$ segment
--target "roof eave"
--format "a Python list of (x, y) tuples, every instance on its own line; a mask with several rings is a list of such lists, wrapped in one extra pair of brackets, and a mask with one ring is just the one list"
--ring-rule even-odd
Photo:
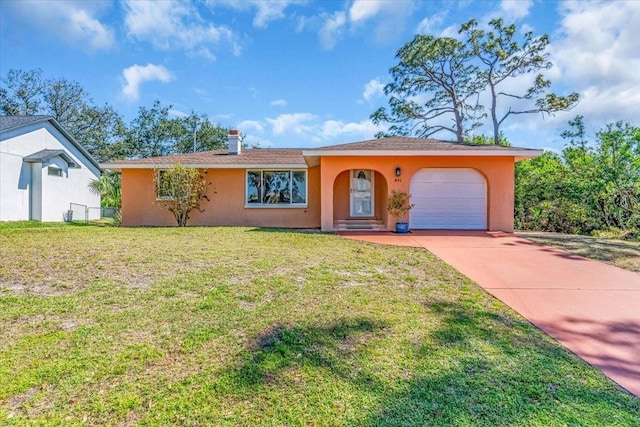
[(543, 150), (526, 149), (524, 150), (303, 150), (304, 157), (321, 156), (354, 156), (358, 157), (369, 156), (386, 156), (405, 157), (409, 156), (413, 157), (418, 156), (452, 156), (456, 157), (461, 156), (501, 157), (514, 157), (520, 160), (536, 157), (543, 154)]
[[(307, 169), (308, 167), (306, 163), (298, 163), (276, 164), (271, 163), (265, 164), (219, 164), (197, 163), (182, 163), (184, 166), (201, 169)], [(120, 171), (123, 169), (165, 169), (169, 168), (174, 164), (160, 163), (135, 163), (131, 164), (123, 163), (101, 163), (100, 166), (102, 169), (106, 169), (114, 171)]]

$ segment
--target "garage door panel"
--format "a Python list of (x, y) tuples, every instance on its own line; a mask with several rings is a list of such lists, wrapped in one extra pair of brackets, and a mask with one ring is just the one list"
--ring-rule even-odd
[(483, 194), (485, 186), (481, 184), (451, 183), (442, 183), (444, 184), (431, 185), (431, 184), (422, 186), (422, 191), (418, 194), (411, 193), (412, 195), (412, 199), (417, 196), (420, 197), (421, 194), (429, 194), (430, 197), (437, 197), (454, 198), (461, 194), (469, 194), (473, 193), (478, 194)]
[(421, 223), (428, 223), (432, 229), (485, 229), (485, 220), (484, 216), (478, 215), (471, 216), (467, 215), (451, 215), (438, 213), (437, 213), (415, 218), (416, 222)]
[(480, 200), (452, 199), (438, 199), (433, 201), (433, 204), (424, 205), (414, 204), (414, 209), (418, 208), (418, 211), (423, 211), (428, 214), (431, 213), (448, 213), (452, 215), (461, 214), (472, 215), (477, 213), (484, 209), (485, 205), (484, 199)]
[(410, 224), (411, 228), (444, 229), (486, 229), (487, 195), (486, 182), (483, 176), (475, 170), (466, 168), (450, 169), (429, 168), (418, 171), (412, 179), (410, 189), (414, 206), (410, 213)]

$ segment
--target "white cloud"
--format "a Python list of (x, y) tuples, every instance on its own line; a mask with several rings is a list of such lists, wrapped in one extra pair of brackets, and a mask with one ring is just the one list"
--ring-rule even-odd
[(496, 18), (502, 19), (506, 25), (519, 21), (528, 16), (529, 16), (530, 10), (534, 3), (534, 0), (502, 0), (498, 6), (489, 10), (485, 15), (478, 19), (480, 27), (489, 30), (489, 21)]
[(282, 114), (275, 118), (266, 118), (266, 121), (272, 125), (272, 130), (273, 134), (277, 135), (286, 134), (284, 133), (303, 135), (312, 131), (313, 127), (312, 123), (317, 120), (317, 116), (310, 113), (295, 113), (291, 114)]
[(213, 7), (222, 4), (233, 8), (237, 10), (244, 10), (255, 9), (255, 15), (252, 22), (252, 26), (260, 28), (266, 28), (270, 22), (285, 18), (285, 12), (288, 7), (292, 5), (301, 4), (305, 3), (305, 0), (209, 0), (208, 4)]
[(374, 1), (370, 0), (355, 0), (349, 10), (349, 17), (352, 22), (356, 23), (365, 21), (378, 15), (384, 12), (388, 12), (401, 6), (397, 0), (378, 0)]
[(588, 119), (615, 120), (619, 119), (628, 120), (637, 119), (638, 109), (640, 102), (640, 55), (638, 51), (637, 31), (640, 26), (640, 2), (629, 1), (627, 2), (568, 2), (563, 5), (563, 18), (559, 33), (560, 38), (551, 44), (551, 54), (559, 68), (558, 81), (563, 83), (572, 91), (578, 91), (581, 95), (581, 101), (573, 114), (584, 114)]
[(366, 22), (370, 21), (374, 21), (374, 27), (372, 33), (376, 42), (381, 43), (395, 43), (397, 39), (403, 32), (407, 18), (411, 16), (415, 9), (413, 1), (407, 0), (403, 1), (389, 0), (369, 1), (371, 0), (356, 0), (352, 5), (349, 11), (349, 15), (352, 26), (357, 27), (362, 25)]
[(144, 66), (138, 65), (137, 64), (123, 70), (123, 75), (126, 83), (122, 91), (123, 96), (132, 100), (137, 100), (139, 97), (139, 89), (141, 84), (148, 81), (159, 81), (166, 83), (173, 80), (173, 76), (165, 67), (152, 64), (148, 64)]
[(284, 114), (274, 118), (266, 118), (265, 120), (272, 125), (272, 133), (277, 136), (284, 137), (295, 135), (295, 146), (301, 146), (310, 143), (313, 145), (326, 145), (356, 140), (362, 140), (374, 138), (375, 134), (386, 129), (384, 126), (374, 125), (368, 118), (359, 122), (345, 122), (337, 120), (328, 120), (322, 121), (319, 116), (309, 113), (295, 113), (293, 114)]
[(301, 3), (298, 1), (272, 0), (271, 1), (265, 0), (257, 0), (252, 2), (257, 9), (256, 15), (253, 20), (253, 25), (264, 29), (270, 21), (281, 19), (285, 16), (284, 12), (287, 7), (292, 4)]
[(341, 29), (346, 23), (346, 16), (344, 12), (339, 11), (326, 17), (323, 25), (319, 32), (320, 41), (323, 47), (328, 50), (332, 49), (335, 45)]
[(432, 15), (428, 16), (423, 19), (418, 25), (415, 31), (419, 34), (431, 35), (436, 34), (440, 31), (440, 27), (443, 23), (447, 15), (448, 10), (444, 10)]
[(157, 2), (145, 1), (125, 0), (124, 7), (126, 12), (125, 25), (130, 36), (138, 40), (147, 41), (157, 48), (164, 49), (184, 48), (200, 54), (206, 58), (210, 59), (214, 58), (209, 49), (210, 46), (226, 42), (230, 45), (234, 54), (240, 55), (241, 47), (238, 39), (231, 29), (225, 26), (218, 26), (204, 21), (195, 7), (189, 3), (178, 1), (161, 1)]
[(252, 130), (258, 133), (263, 133), (264, 131), (264, 127), (261, 122), (252, 120), (244, 120), (237, 125), (238, 130), (239, 130), (243, 133), (248, 133)]
[(275, 99), (277, 100), (272, 100), (270, 103), (271, 106), (283, 107), (288, 105), (287, 101), (283, 99)]
[(342, 136), (349, 136), (355, 139), (362, 139), (360, 140), (372, 139), (375, 135), (377, 133), (385, 129), (383, 126), (373, 124), (369, 119), (358, 122), (349, 122), (345, 123), (341, 121), (330, 120), (326, 121), (322, 124), (320, 135), (323, 140), (330, 140)]
[(96, 16), (103, 10), (112, 6), (108, 3), (102, 2), (68, 2), (23, 1), (19, 2), (6, 2), (2, 7), (13, 8), (26, 25), (37, 27), (39, 32), (43, 29), (51, 33), (56, 37), (60, 37), (70, 44), (78, 45), (93, 50), (102, 50), (111, 48), (115, 42), (114, 32), (110, 27), (100, 22)]
[(175, 108), (171, 108), (168, 112), (170, 116), (182, 118), (182, 117), (186, 117), (190, 115), (180, 110)]
[(340, 38), (348, 30), (351, 35), (364, 32), (371, 35), (374, 40), (379, 43), (395, 43), (403, 31), (407, 19), (415, 9), (413, 0), (398, 1), (394, 0), (355, 0), (347, 10), (339, 10), (332, 13), (325, 13), (311, 17), (298, 17), (296, 21), (296, 31), (300, 32), (305, 29), (313, 29), (317, 30), (322, 47), (327, 50), (333, 49)]
[(384, 84), (377, 79), (373, 79), (366, 83), (365, 87), (362, 97), (368, 102), (370, 102), (372, 98), (383, 95), (384, 91)]
[(501, 0), (500, 7), (501, 15), (507, 23), (512, 21), (519, 20), (525, 17), (529, 14), (530, 9), (533, 5), (533, 0)]

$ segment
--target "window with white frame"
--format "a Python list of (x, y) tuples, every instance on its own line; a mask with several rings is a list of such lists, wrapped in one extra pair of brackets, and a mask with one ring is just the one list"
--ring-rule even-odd
[(246, 179), (246, 206), (268, 206), (272, 207), (305, 206), (307, 203), (307, 170), (247, 170)]

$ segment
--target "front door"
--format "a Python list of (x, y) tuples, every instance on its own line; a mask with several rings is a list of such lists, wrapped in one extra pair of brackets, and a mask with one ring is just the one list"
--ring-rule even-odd
[(371, 170), (356, 169), (351, 171), (351, 185), (350, 189), (351, 193), (350, 204), (351, 205), (350, 214), (353, 217), (374, 217), (374, 172)]

